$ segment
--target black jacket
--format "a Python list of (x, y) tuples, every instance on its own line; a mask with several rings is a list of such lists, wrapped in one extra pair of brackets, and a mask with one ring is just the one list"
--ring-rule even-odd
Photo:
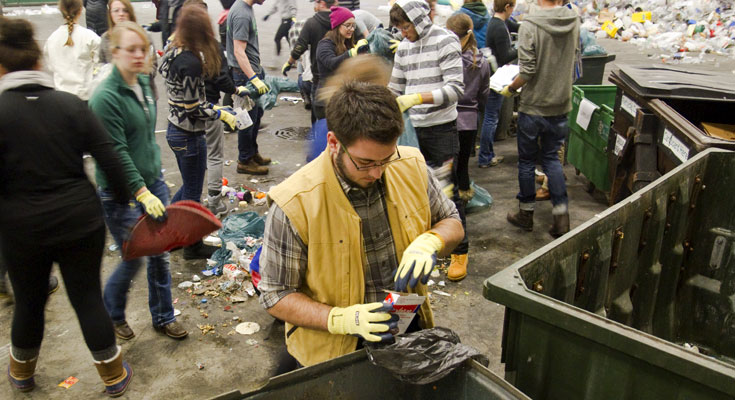
[(130, 198), (122, 166), (105, 129), (83, 101), (73, 95), (36, 84), (25, 84), (4, 91), (0, 96), (0, 209), (0, 235), (21, 235), (40, 244), (51, 245), (75, 240), (86, 236), (103, 226), (103, 213), (98, 197), (84, 170), (83, 153), (89, 152), (106, 174), (118, 201), (127, 202)]
[(486, 46), (490, 48), (496, 59), (498, 68), (513, 61), (518, 58), (517, 50), (512, 47), (511, 42), (510, 32), (517, 32), (518, 24), (508, 19), (505, 23), (501, 18), (493, 17), (489, 21), (486, 33)]
[(223, 47), (220, 45), (221, 64), (220, 73), (217, 77), (211, 78), (205, 80), (205, 92), (206, 100), (212, 104), (217, 105), (220, 99), (220, 92), (231, 94), (236, 93), (236, 87), (230, 75), (226, 57)]

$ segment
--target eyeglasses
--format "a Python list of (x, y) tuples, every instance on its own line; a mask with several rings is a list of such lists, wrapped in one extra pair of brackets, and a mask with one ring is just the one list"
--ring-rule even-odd
[(386, 161), (379, 161), (375, 162), (365, 165), (359, 166), (355, 160), (354, 160), (349, 152), (345, 146), (338, 140), (340, 147), (348, 156), (348, 157), (353, 164), (356, 170), (361, 171), (365, 171), (370, 170), (377, 167), (382, 168), (393, 162), (397, 161), (401, 159), (397, 146), (395, 152), (395, 158), (392, 158)]
[(410, 23), (406, 23), (401, 26), (397, 26), (398, 29), (402, 32), (406, 32), (412, 28), (410, 27), (414, 26)]
[(343, 27), (348, 30), (352, 30), (356, 29), (356, 25), (354, 24), (342, 24)]

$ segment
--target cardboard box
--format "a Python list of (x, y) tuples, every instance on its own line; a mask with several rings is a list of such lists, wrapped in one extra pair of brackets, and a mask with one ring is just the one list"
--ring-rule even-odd
[(388, 294), (384, 301), (384, 302), (392, 305), (394, 309), (394, 313), (399, 316), (398, 327), (399, 331), (399, 335), (404, 333), (408, 327), (426, 298), (425, 296), (420, 296), (416, 294), (400, 293), (387, 290)]
[(722, 139), (731, 141), (735, 140), (735, 125), (715, 123), (703, 122), (701, 124), (704, 131), (710, 136)]

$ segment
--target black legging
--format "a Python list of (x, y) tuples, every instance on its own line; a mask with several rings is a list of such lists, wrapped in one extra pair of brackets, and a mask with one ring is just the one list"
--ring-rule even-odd
[(274, 38), (276, 45), (277, 54), (280, 54), (281, 48), (281, 39), (286, 38), (288, 43), (288, 34), (293, 24), (293, 20), (289, 18), (290, 19), (282, 19), (281, 23), (278, 28)]
[(459, 140), (459, 154), (457, 160), (457, 177), (459, 190), (469, 190), (470, 186), (469, 169), (469, 159), (475, 144), (477, 130), (464, 130), (458, 132)]
[(44, 324), (44, 310), (48, 295), (48, 283), (52, 263), (57, 262), (71, 303), (79, 320), (86, 344), (92, 352), (106, 350), (116, 344), (111, 320), (103, 304), (100, 271), (105, 239), (105, 229), (103, 225), (90, 235), (73, 241), (51, 246), (40, 246), (33, 241), (26, 238), (3, 237), (2, 247), (15, 297), (15, 309), (12, 323), (11, 342), (13, 346), (23, 349), (32, 349), (40, 347), (43, 338)]

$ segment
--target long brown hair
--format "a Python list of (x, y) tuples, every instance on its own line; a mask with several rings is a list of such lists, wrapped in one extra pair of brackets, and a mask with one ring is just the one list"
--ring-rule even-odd
[(124, 7), (129, 16), (131, 22), (137, 22), (133, 7), (129, 0), (112, 0), (108, 2), (107, 13), (108, 27), (109, 25), (110, 29), (114, 27), (115, 23), (113, 21), (111, 16), (111, 12), (112, 4), (117, 1), (123, 4)]
[(29, 21), (22, 19), (12, 19), (0, 16), (0, 63), (8, 72), (12, 72), (26, 70), (32, 70), (38, 63), (41, 57), (41, 51), (37, 43), (34, 39), (34, 32), (33, 27)]
[(82, 0), (59, 0), (58, 7), (60, 11), (66, 22), (68, 29), (68, 36), (67, 40), (63, 46), (73, 46), (72, 34), (74, 29), (75, 20), (81, 12), (83, 7)]
[(214, 77), (219, 74), (221, 65), (221, 57), (219, 49), (219, 45), (214, 35), (208, 13), (204, 8), (197, 4), (183, 6), (177, 20), (175, 36), (172, 43), (173, 46), (186, 49), (190, 51), (202, 61), (202, 69), (205, 77)]
[(343, 36), (339, 31), (341, 24), (327, 32), (324, 37), (334, 42), (336, 47), (336, 54), (341, 55), (350, 48), (354, 47), (355, 43), (355, 31), (353, 31), (352, 37), (348, 39)]
[(461, 45), (461, 49), (463, 53), (468, 50), (471, 50), (473, 54), (472, 68), (477, 68), (477, 43), (473, 31), (473, 23), (471, 19), (468, 15), (462, 13), (458, 13), (451, 16), (446, 23), (447, 29), (449, 29), (459, 37)]

